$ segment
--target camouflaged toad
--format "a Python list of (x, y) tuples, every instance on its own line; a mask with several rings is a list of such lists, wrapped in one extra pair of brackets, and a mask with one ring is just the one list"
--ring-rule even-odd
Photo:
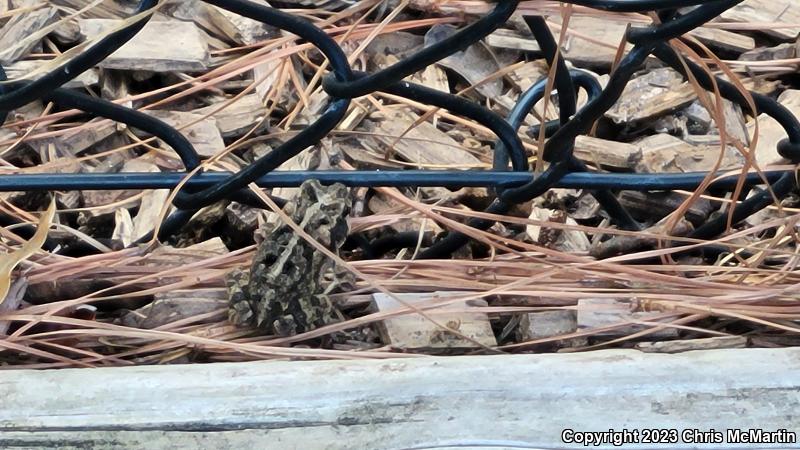
[[(260, 244), (253, 261), (249, 274), (237, 270), (229, 276), (227, 282), (231, 298), (229, 313), (230, 322), (243, 326), (255, 326), (275, 335), (288, 336), (302, 333), (342, 320), (342, 314), (326, 295), (337, 285), (337, 280), (326, 284), (326, 279), (335, 269), (333, 261), (307, 242), (286, 224), (277, 224), (267, 231), (265, 240)], [(351, 205), (348, 189), (340, 184), (325, 187), (315, 180), (308, 180), (301, 187), (295, 208), (287, 212), (294, 221), (322, 245), (335, 252), (344, 242), (348, 234), (347, 218)]]

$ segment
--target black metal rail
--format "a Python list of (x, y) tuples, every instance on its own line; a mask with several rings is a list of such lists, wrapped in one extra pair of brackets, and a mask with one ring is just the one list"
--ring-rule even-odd
[[(529, 171), (528, 159), (518, 134), (523, 119), (546, 92), (544, 79), (522, 95), (507, 119), (460, 97), (403, 81), (406, 77), (476, 43), (507, 22), (517, 8), (519, 0), (495, 1), (494, 10), (449, 38), (376, 73), (353, 72), (342, 49), (331, 37), (308, 21), (275, 8), (266, 7), (244, 0), (203, 0), (208, 3), (295, 34), (317, 47), (330, 63), (331, 73), (325, 78), (322, 86), (331, 99), (317, 120), (281, 146), (236, 173), (198, 173), (188, 180), (173, 201), (178, 210), (166, 222), (161, 235), (172, 233), (189, 219), (193, 211), (223, 199), (250, 203), (254, 202), (246, 187), (253, 182), (263, 187), (295, 186), (312, 177), (326, 183), (340, 182), (350, 186), (442, 186), (451, 187), (484, 186), (493, 188), (496, 198), (486, 212), (504, 215), (516, 204), (529, 201), (555, 187), (588, 188), (618, 226), (633, 230), (641, 228), (614, 196), (613, 190), (662, 190), (698, 188), (708, 173), (664, 174), (619, 174), (589, 173), (585, 165), (572, 154), (576, 136), (586, 133), (619, 98), (630, 79), (648, 57), (654, 56), (684, 75), (688, 69), (706, 90), (716, 85), (723, 97), (750, 109), (748, 100), (735, 86), (719, 78), (713, 79), (697, 65), (682, 59), (668, 42), (712, 19), (743, 0), (572, 0), (572, 4), (619, 12), (657, 11), (662, 22), (658, 25), (631, 29), (625, 38), (634, 46), (615, 68), (605, 89), (583, 71), (569, 71), (562, 58), (557, 58), (557, 44), (542, 17), (533, 16), (524, 18), (548, 62), (557, 61), (555, 85), (559, 93), (560, 119), (545, 124), (547, 140), (542, 154), (549, 165), (546, 171), (535, 176)], [(380, 91), (439, 107), (481, 123), (497, 135), (492, 171), (354, 171), (288, 172), (277, 170), (284, 162), (323, 139), (343, 120), (353, 98)], [(175, 188), (202, 160), (184, 136), (157, 118), (99, 99), (60, 87), (100, 62), (136, 35), (146, 24), (148, 16), (110, 35), (60, 67), (33, 81), (15, 81), (0, 83), (0, 124), (4, 122), (8, 111), (38, 99), (128, 124), (163, 139), (180, 157), (187, 172), (159, 173), (0, 175), (0, 191), (75, 190), (147, 188)], [(800, 123), (788, 110), (767, 96), (751, 93), (757, 110), (778, 120), (789, 136), (778, 145), (779, 153), (794, 163), (800, 163)], [(453, 233), (425, 248), (419, 258), (446, 257), (469, 241), (465, 235)], [(766, 188), (734, 208), (734, 221), (740, 221), (770, 204), (773, 198)], [(782, 198), (797, 187), (794, 172), (771, 172), (765, 175), (773, 193)], [(719, 217), (699, 227), (691, 237), (710, 238), (724, 231), (728, 218)], [(740, 177), (727, 176), (712, 183), (714, 189), (734, 190)], [(576, 110), (577, 89), (585, 89), (591, 99), (583, 109)], [(746, 187), (763, 184), (765, 179), (752, 173), (743, 180)], [(155, 7), (158, 0), (140, 0), (136, 14)], [(468, 225), (485, 230), (494, 223), (487, 220), (471, 220)], [(380, 252), (368, 251), (373, 256), (393, 247), (383, 239)], [(689, 12), (678, 14), (678, 8), (697, 6)], [(395, 246), (407, 245), (409, 240), (400, 237)], [(7, 79), (0, 66), (0, 81)]]

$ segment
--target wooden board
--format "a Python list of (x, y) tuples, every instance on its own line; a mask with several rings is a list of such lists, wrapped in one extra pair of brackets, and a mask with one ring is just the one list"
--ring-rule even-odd
[[(530, 448), (565, 448), (562, 430), (591, 431), (655, 428), (715, 430), (761, 428), (768, 430), (786, 428), (796, 432), (800, 417), (800, 349), (713, 350), (675, 354), (647, 354), (632, 350), (614, 350), (572, 354), (500, 356), (430, 357), (385, 361), (270, 362), (51, 371), (10, 371), (0, 373), (0, 392), (4, 402), (0, 414), (0, 448), (47, 447), (109, 449), (129, 448), (308, 449), (387, 449), (467, 446), (474, 448), (508, 448), (515, 444)], [(626, 446), (622, 448), (732, 448), (728, 443), (698, 445), (681, 442), (675, 444)], [(797, 448), (797, 444), (738, 444), (736, 448)], [(620, 448), (608, 444), (590, 448)]]

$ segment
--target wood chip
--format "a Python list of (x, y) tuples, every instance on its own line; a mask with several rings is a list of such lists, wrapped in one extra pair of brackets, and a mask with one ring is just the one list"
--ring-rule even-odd
[[(569, 253), (582, 253), (589, 251), (591, 244), (585, 232), (576, 230), (565, 230), (554, 228), (543, 227), (536, 225), (527, 225), (526, 230), (529, 237), (534, 241), (546, 247)], [(566, 211), (555, 210), (536, 207), (534, 205), (529, 219), (547, 222), (551, 222), (577, 226), (575, 220), (567, 216)]]
[(698, 27), (687, 34), (698, 39), (703, 43), (723, 50), (738, 52), (745, 52), (754, 49), (756, 45), (755, 41), (752, 37), (717, 28), (707, 27)]
[[(482, 164), (480, 160), (462, 148), (460, 144), (450, 136), (427, 121), (418, 124), (406, 134), (406, 132), (419, 118), (418, 114), (408, 111), (390, 110), (385, 118), (381, 119), (374, 131), (377, 134), (369, 139), (384, 145), (384, 151), (402, 156), (403, 159), (423, 166), (428, 165), (446, 165), (458, 167), (472, 167)], [(405, 133), (404, 139), (396, 139)], [(393, 148), (386, 148), (394, 143)]]
[[(0, 30), (0, 63), (7, 65), (18, 60), (30, 52), (41, 40), (45, 36), (38, 32), (57, 20), (58, 9), (50, 7), (43, 7), (27, 12), (14, 15)], [(35, 0), (27, 0), (20, 3), (20, 6), (29, 7), (42, 4)]]
[[(383, 320), (380, 327), (385, 343), (394, 347), (412, 350), (437, 350), (478, 348), (474, 343), (463, 339), (438, 327), (425, 318), (412, 311), (402, 315)], [(461, 301), (456, 303), (430, 309), (426, 309), (426, 313), (432, 316), (435, 320), (484, 345), (492, 347), (497, 345), (490, 323), (485, 313), (481, 313), (478, 301)], [(433, 300), (445, 301), (450, 298), (466, 295), (458, 292), (439, 292), (431, 294), (394, 294), (405, 302), (419, 306), (430, 305)], [(403, 305), (385, 294), (379, 293), (373, 295), (375, 308), (382, 313), (406, 309)], [(466, 310), (473, 310), (476, 312), (463, 312)]]
[[(116, 19), (123, 19), (128, 17), (132, 14), (134, 6), (125, 0), (106, 0), (94, 6), (84, 13), (81, 17), (93, 18)], [(87, 5), (87, 0), (49, 0), (55, 5), (60, 6), (68, 10), (75, 11), (82, 9)]]
[[(623, 39), (628, 23), (618, 20), (610, 20), (588, 16), (572, 16), (569, 22), (569, 32), (562, 48), (564, 58), (580, 67), (597, 68), (608, 68), (613, 62), (618, 48)], [(560, 17), (552, 16), (547, 19), (551, 29), (555, 36), (560, 36)], [(632, 48), (631, 44), (627, 44), (626, 49)]]
[(536, 83), (544, 78), (548, 75), (548, 68), (542, 59), (525, 63), (515, 70), (508, 73), (508, 78), (520, 92), (526, 91)]
[[(83, 199), (86, 207), (93, 208), (87, 214), (94, 216), (110, 213), (121, 206), (125, 206), (129, 207), (134, 206), (134, 200), (130, 200), (133, 197), (142, 192), (141, 190), (95, 190), (83, 192)], [(108, 171), (114, 172), (118, 170), (123, 173), (128, 172), (157, 172), (160, 170), (147, 155), (129, 160), (121, 164), (121, 168), (113, 169)], [(123, 205), (117, 204), (128, 198), (129, 200)], [(112, 205), (110, 208), (106, 205)]]
[(625, 88), (622, 95), (615, 105), (606, 113), (607, 117), (618, 123), (635, 122), (653, 118), (676, 110), (692, 102), (695, 97), (694, 90), (688, 82), (684, 81), (680, 74), (672, 69), (663, 68), (653, 70), (644, 75), (634, 78)]
[[(755, 150), (756, 160), (761, 167), (771, 164), (778, 164), (785, 163), (785, 159), (777, 153), (777, 145), (781, 140), (786, 138), (787, 134), (783, 128), (776, 120), (765, 114), (761, 114), (758, 118), (759, 135)], [(792, 112), (796, 117), (800, 117), (800, 90), (794, 90), (790, 89), (785, 91), (778, 97), (778, 101)], [(755, 121), (751, 121), (748, 125), (748, 131), (751, 135), (755, 133), (756, 127)]]
[(86, 124), (68, 131), (64, 134), (60, 136), (42, 139), (35, 145), (39, 148), (45, 148), (49, 145), (55, 145), (62, 154), (67, 155), (78, 156), (80, 153), (92, 148), (96, 144), (114, 134), (117, 130), (115, 123), (104, 119), (96, 119)]
[[(102, 68), (138, 71), (164, 72), (177, 71), (200, 71), (208, 68), (209, 58), (208, 46), (200, 29), (193, 23), (174, 20), (165, 21), (151, 20), (132, 40), (97, 65)], [(95, 39), (103, 33), (120, 26), (121, 21), (109, 19), (81, 19), (79, 22), (81, 33), (89, 39)]]
[[(224, 139), (241, 137), (244, 133), (249, 131), (258, 123), (265, 113), (265, 107), (257, 94), (248, 94), (234, 101), (223, 109), (219, 110), (222, 105), (218, 104), (214, 104), (207, 107), (196, 109), (191, 112), (204, 115), (212, 114), (218, 129)], [(266, 127), (266, 123), (262, 126)]]
[(760, 47), (751, 51), (743, 53), (739, 58), (740, 61), (768, 61), (795, 58), (798, 54), (798, 49), (800, 46), (800, 39), (796, 42), (792, 43), (785, 43), (772, 47)]
[(155, 249), (143, 259), (142, 264), (150, 266), (174, 266), (185, 265), (209, 259), (217, 256), (226, 255), (229, 251), (220, 237), (216, 237), (182, 249), (169, 246), (162, 246)]
[[(609, 298), (588, 298), (579, 300), (577, 318), (579, 331), (585, 331), (623, 324), (629, 322), (655, 321), (658, 316), (663, 314), (656, 312), (633, 312), (631, 302)], [(637, 332), (653, 328), (654, 325), (629, 324), (606, 330), (597, 330), (594, 334), (595, 336), (612, 337), (626, 336)], [(677, 337), (677, 330), (673, 328), (665, 328), (656, 332), (648, 334), (648, 338), (657, 337), (661, 338), (670, 337)]]
[[(9, 79), (20, 78), (36, 70), (43, 65), (43, 61), (33, 60), (22, 60), (3, 67)], [(99, 74), (97, 69), (91, 69), (84, 72), (74, 79), (67, 82), (62, 87), (69, 89), (89, 87), (97, 85), (99, 81)]]
[(226, 289), (212, 288), (193, 289), (158, 293), (154, 295), (154, 301), (146, 306), (133, 311), (129, 311), (120, 318), (120, 325), (144, 329), (152, 329), (192, 317), (219, 311), (223, 314), (227, 314), (228, 295)]
[[(607, 16), (599, 17), (574, 15), (570, 18), (568, 37), (563, 47), (565, 58), (581, 67), (596, 68), (608, 68), (613, 62), (616, 56), (617, 49), (622, 41), (624, 34), (629, 23), (620, 16)], [(713, 47), (731, 51), (742, 52), (755, 49), (755, 41), (750, 37), (720, 29), (705, 27), (700, 27), (689, 32), (688, 35), (698, 39), (702, 42)], [(560, 31), (560, 17), (550, 16), (548, 20), (552, 32), (558, 37)], [(640, 22), (629, 22), (633, 27), (642, 27), (647, 25)], [(626, 43), (626, 51), (631, 49), (632, 45)]]
[[(630, 211), (633, 216), (642, 220), (660, 220), (679, 208), (681, 204), (685, 201), (687, 197), (678, 193), (668, 192), (652, 192), (622, 191), (619, 195), (620, 202), (624, 207)], [(712, 204), (709, 200), (701, 198), (695, 201), (689, 208), (686, 213), (686, 219), (696, 226), (705, 221), (713, 210)]]
[[(750, 140), (745, 119), (740, 106), (732, 102), (723, 99), (723, 110), (727, 134), (729, 138), (735, 139), (745, 145), (749, 145)], [(716, 123), (712, 119), (711, 115), (707, 109), (701, 105), (699, 101), (696, 101), (684, 110), (684, 113), (687, 117), (695, 122), (695, 126), (700, 128), (705, 133), (711, 133), (719, 135), (719, 130)]]
[[(198, 154), (203, 157), (211, 157), (222, 151), (225, 146), (217, 121), (214, 117), (204, 117), (204, 114), (200, 114), (193, 112), (154, 110), (142, 111), (162, 120), (172, 127), (178, 128), (183, 135), (187, 138), (194, 147)], [(137, 130), (136, 133), (142, 136), (149, 136)], [(162, 147), (167, 145), (162, 143)]]
[[(436, 63), (454, 71), (466, 79), (471, 85), (476, 86), (477, 91), (489, 98), (502, 95), (502, 80), (498, 79), (482, 82), (500, 70), (497, 58), (490, 53), (481, 42), (470, 46), (467, 50), (453, 54), (441, 60)], [(425, 36), (425, 47), (431, 46), (448, 38), (456, 33), (458, 29), (450, 25), (434, 25)]]
[(537, 41), (531, 36), (511, 30), (501, 28), (497, 30), (490, 35), (486, 37), (486, 42), (488, 46), (505, 49), (528, 51), (533, 52), (537, 52), (541, 51)]
[(747, 348), (748, 339), (743, 336), (722, 336), (718, 337), (686, 340), (652, 342), (643, 342), (635, 344), (635, 348), (647, 353), (678, 353), (690, 351), (741, 348)]
[[(637, 166), (637, 171), (647, 173), (654, 173), (669, 172), (673, 173), (707, 171), (712, 169), (719, 155), (720, 149), (718, 136), (709, 137), (700, 145), (694, 145), (668, 134), (657, 134), (641, 139), (635, 143), (640, 149), (643, 157)], [(728, 146), (719, 170), (733, 169), (741, 166), (744, 160), (735, 148)]]
[[(236, 14), (215, 6), (207, 4), (199, 0), (168, 0), (162, 10), (166, 13), (180, 20), (193, 21), (200, 27), (214, 36), (227, 42), (243, 45), (250, 45), (278, 34), (275, 29), (261, 22)], [(255, 0), (255, 2), (269, 7), (265, 0)]]
[(774, 37), (785, 40), (796, 40), (800, 31), (800, 4), (795, 0), (745, 0), (720, 15), (723, 21), (742, 23), (776, 23), (782, 25), (778, 27), (762, 26), (759, 31)]
[(606, 140), (584, 135), (579, 135), (576, 140), (574, 150), (574, 154), (580, 159), (591, 166), (607, 168), (633, 170), (642, 157), (641, 149), (637, 146), (632, 144)]
[(517, 333), (517, 339), (521, 342), (542, 339), (574, 333), (578, 328), (576, 311), (570, 310), (556, 310), (522, 314)]

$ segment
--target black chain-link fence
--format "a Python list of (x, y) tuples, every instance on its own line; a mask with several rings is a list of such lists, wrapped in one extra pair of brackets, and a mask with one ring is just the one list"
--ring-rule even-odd
[[(496, 198), (486, 212), (505, 215), (513, 205), (529, 201), (555, 187), (588, 188), (618, 227), (630, 230), (641, 228), (613, 194), (617, 190), (652, 190), (695, 189), (710, 177), (716, 179), (709, 187), (718, 190), (733, 190), (742, 180), (747, 187), (761, 185), (762, 189), (739, 204), (731, 213), (734, 224), (773, 203), (775, 197), (784, 197), (797, 186), (794, 172), (751, 173), (741, 176), (717, 177), (707, 173), (660, 174), (626, 174), (588, 173), (586, 165), (572, 154), (576, 137), (589, 132), (596, 121), (615, 104), (633, 75), (651, 55), (685, 76), (691, 76), (706, 90), (718, 89), (720, 94), (753, 114), (764, 113), (779, 121), (789, 136), (777, 146), (780, 154), (794, 163), (800, 163), (800, 122), (785, 108), (768, 96), (743, 92), (727, 80), (712, 77), (704, 69), (681, 56), (669, 42), (716, 17), (743, 0), (574, 0), (567, 3), (616, 12), (657, 11), (659, 25), (629, 29), (625, 39), (634, 46), (615, 67), (605, 88), (585, 72), (569, 70), (542, 16), (524, 17), (547, 62), (556, 64), (554, 85), (558, 92), (559, 120), (543, 124), (547, 139), (541, 155), (548, 164), (546, 171), (534, 175), (528, 165), (528, 158), (518, 134), (524, 118), (546, 93), (546, 79), (539, 82), (522, 94), (508, 117), (504, 119), (488, 109), (457, 96), (404, 81), (407, 77), (481, 40), (511, 19), (520, 1), (497, 1), (490, 13), (446, 39), (374, 74), (353, 71), (343, 50), (329, 35), (303, 18), (244, 0), (204, 0), (205, 2), (295, 34), (316, 47), (329, 61), (330, 72), (322, 84), (330, 99), (321, 115), (293, 138), (235, 174), (227, 173), (196, 173), (189, 178), (173, 201), (178, 210), (167, 219), (161, 232), (167, 234), (186, 222), (196, 210), (223, 199), (252, 204), (255, 200), (246, 187), (253, 182), (263, 187), (297, 186), (311, 177), (326, 183), (340, 182), (350, 186), (441, 186), (453, 188), (476, 186), (492, 187)], [(321, 141), (344, 119), (353, 98), (380, 91), (438, 107), (482, 124), (497, 134), (492, 171), (329, 171), (301, 172), (275, 170), (289, 159)], [(0, 175), (0, 190), (8, 191), (176, 188), (202, 161), (188, 140), (175, 129), (152, 116), (103, 100), (60, 87), (88, 70), (133, 38), (151, 17), (147, 15), (140, 20), (114, 32), (58, 68), (33, 81), (7, 81), (0, 66), (0, 124), (9, 111), (38, 99), (123, 123), (161, 138), (180, 156), (187, 172), (165, 173)], [(424, 250), (419, 258), (446, 257), (466, 243), (468, 237), (453, 232)], [(695, 229), (689, 237), (707, 239), (725, 231), (729, 217), (716, 217)], [(157, 0), (141, 0), (135, 13), (145, 12), (157, 6)], [(577, 111), (577, 89), (585, 89), (590, 101)], [(487, 230), (493, 222), (475, 219), (469, 225)]]

